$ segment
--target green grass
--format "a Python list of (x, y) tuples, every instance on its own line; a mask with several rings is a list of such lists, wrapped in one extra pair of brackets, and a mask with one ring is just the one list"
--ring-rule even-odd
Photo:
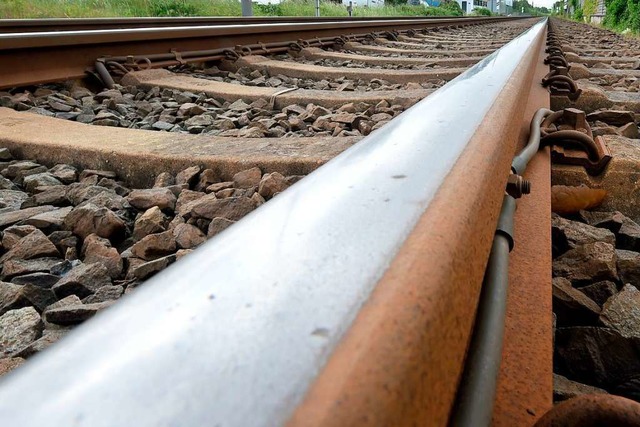
[[(0, 0), (0, 18), (6, 19), (29, 18), (76, 18), (109, 17), (166, 16), (241, 16), (241, 8), (239, 0)], [(429, 8), (422, 6), (397, 5), (370, 8), (360, 7), (354, 8), (354, 16), (434, 16), (457, 15), (455, 10), (443, 7)], [(287, 0), (278, 5), (254, 5), (254, 16), (315, 16), (315, 2), (311, 0)], [(348, 16), (345, 6), (322, 0), (320, 8), (321, 16)]]

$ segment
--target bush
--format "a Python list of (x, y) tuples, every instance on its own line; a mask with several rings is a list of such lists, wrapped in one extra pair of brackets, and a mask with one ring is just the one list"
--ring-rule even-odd
[(198, 9), (193, 5), (188, 3), (184, 0), (163, 0), (154, 2), (150, 6), (151, 16), (166, 17), (194, 16), (198, 16)]
[(578, 22), (583, 22), (584, 15), (583, 14), (583, 9), (581, 8), (576, 8), (573, 15), (573, 20), (580, 21)]
[(447, 15), (452, 16), (463, 16), (463, 12), (460, 5), (454, 0), (445, 0), (437, 7), (445, 11), (446, 16)]
[(605, 26), (620, 30), (629, 29), (634, 32), (640, 32), (640, 0), (607, 0), (606, 3), (607, 12), (604, 21)]
[(482, 16), (492, 16), (492, 12), (489, 9), (485, 8), (474, 8), (472, 12), (473, 15)]

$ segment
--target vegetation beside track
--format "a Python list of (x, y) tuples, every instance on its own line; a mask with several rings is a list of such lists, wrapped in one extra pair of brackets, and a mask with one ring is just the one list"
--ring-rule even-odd
[[(25, 18), (80, 18), (103, 17), (134, 17), (149, 16), (153, 17), (176, 16), (241, 16), (241, 3), (237, 0), (40, 0), (0, 0), (0, 18), (10, 19)], [(415, 6), (404, 4), (379, 7), (354, 7), (354, 16), (462, 16), (462, 12), (456, 1), (449, 1), (438, 7)], [(279, 4), (265, 5), (254, 4), (254, 16), (315, 16), (315, 2), (311, 0), (286, 0)], [(321, 16), (348, 16), (347, 8), (343, 5), (321, 0), (320, 9)]]

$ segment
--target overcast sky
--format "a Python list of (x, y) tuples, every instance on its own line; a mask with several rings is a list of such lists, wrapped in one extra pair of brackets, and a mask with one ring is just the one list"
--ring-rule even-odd
[(534, 6), (539, 7), (546, 7), (550, 10), (553, 6), (553, 2), (554, 3), (558, 0), (528, 0), (530, 4), (532, 2)]

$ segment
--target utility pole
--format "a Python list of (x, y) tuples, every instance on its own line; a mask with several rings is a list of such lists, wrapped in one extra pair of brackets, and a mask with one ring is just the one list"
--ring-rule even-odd
[(242, 14), (242, 16), (253, 16), (252, 9), (252, 0), (241, 0)]
[(316, 0), (316, 10), (315, 15), (316, 17), (320, 17), (320, 0)]

